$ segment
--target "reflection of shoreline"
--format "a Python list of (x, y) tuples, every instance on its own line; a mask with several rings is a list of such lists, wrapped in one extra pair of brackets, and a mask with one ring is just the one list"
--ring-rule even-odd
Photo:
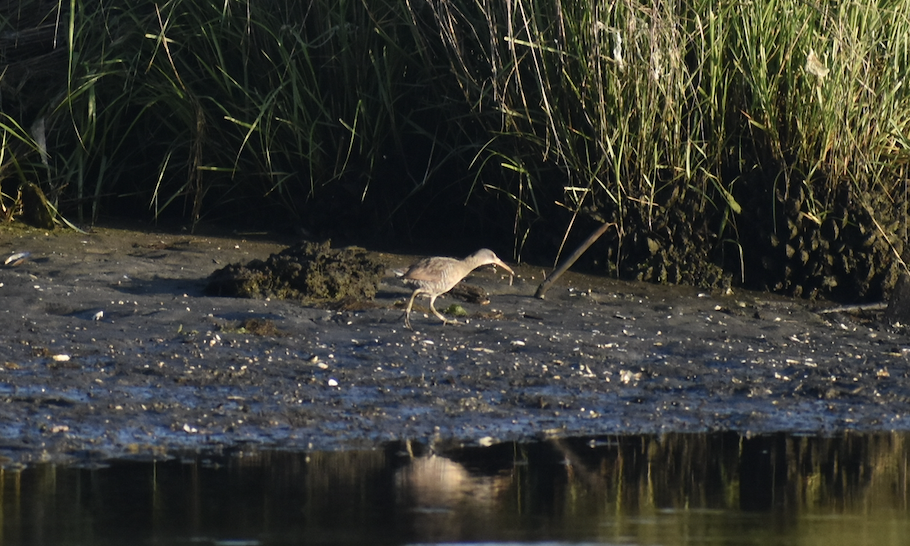
[[(696, 534), (710, 533), (711, 519), (719, 514), (751, 519), (773, 517), (781, 529), (800, 529), (802, 516), (820, 512), (840, 515), (863, 514), (876, 505), (885, 510), (907, 510), (909, 452), (906, 434), (848, 434), (835, 438), (796, 437), (782, 434), (746, 437), (735, 433), (708, 434), (669, 434), (662, 436), (625, 436), (595, 439), (559, 439), (530, 444), (503, 444), (489, 448), (472, 448), (413, 458), (395, 473), (396, 503), (413, 515), (411, 530), (428, 541), (464, 540), (485, 535), (482, 529), (494, 529), (496, 539), (511, 539), (531, 522), (548, 522), (544, 527), (575, 528), (580, 539), (618, 540), (641, 533), (641, 517), (660, 521), (668, 536), (686, 536), (696, 526)], [(513, 453), (511, 466), (501, 464), (508, 453)], [(500, 461), (492, 465), (486, 458)]]
[(155, 461), (114, 461), (83, 468), (45, 464), (18, 470), (0, 468), (0, 510), (4, 543), (89, 543), (107, 537), (129, 536), (132, 542), (166, 542), (173, 537), (281, 537), (280, 543), (370, 543), (506, 541), (602, 542), (628, 544), (660, 544), (741, 543), (744, 536), (753, 544), (833, 545), (838, 544), (901, 544), (910, 533), (910, 479), (910, 433), (846, 434), (831, 439), (786, 435), (748, 436), (731, 433), (557, 439), (526, 444), (504, 443), (484, 448), (427, 448), (425, 444), (390, 444), (386, 450), (300, 453), (277, 451), (251, 451)]
[(735, 433), (675, 434), (660, 436), (624, 436), (596, 439), (558, 439), (532, 444), (505, 444), (487, 449), (515, 453), (512, 467), (484, 475), (464, 469), (479, 467), (484, 449), (454, 450), (444, 453), (459, 463), (440, 456), (418, 457), (396, 473), (397, 500), (424, 516), (419, 527), (433, 537), (450, 537), (457, 529), (444, 530), (445, 525), (464, 525), (464, 521), (490, 521), (492, 513), (506, 519), (541, 517), (583, 522), (598, 537), (605, 527), (622, 530), (624, 518), (660, 516), (665, 522), (669, 517), (689, 520), (696, 513), (774, 513), (783, 525), (797, 525), (800, 514), (824, 510), (845, 514), (858, 510), (865, 512), (872, 506), (901, 510), (908, 510), (910, 454), (907, 434), (846, 434), (832, 439), (783, 435), (743, 436)]

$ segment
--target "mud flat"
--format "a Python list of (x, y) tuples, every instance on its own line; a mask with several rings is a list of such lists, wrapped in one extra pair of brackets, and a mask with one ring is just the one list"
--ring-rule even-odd
[[(215, 297), (204, 294), (207, 276), (228, 264), (266, 258), (289, 245), (242, 236), (191, 235), (99, 228), (88, 234), (3, 228), (0, 237), (2, 257), (28, 250), (31, 259), (15, 267), (0, 267), (0, 457), (6, 466), (42, 461), (81, 462), (127, 456), (158, 456), (183, 450), (214, 450), (235, 447), (323, 450), (371, 448), (396, 439), (478, 445), (536, 438), (695, 431), (786, 432), (827, 435), (845, 431), (910, 430), (909, 335), (903, 326), (888, 325), (871, 316), (816, 313), (823, 304), (734, 290), (730, 295), (569, 275), (541, 301), (532, 297), (543, 272), (539, 267), (519, 266), (513, 285), (502, 272), (483, 267), (468, 280), (492, 293), (490, 305), (464, 304), (463, 324), (444, 326), (421, 308), (411, 316), (416, 332), (403, 329), (402, 314), (409, 290), (394, 279), (385, 279), (372, 302), (335, 309), (308, 307), (294, 301)], [(391, 267), (406, 265), (414, 256), (372, 254)], [(451, 297), (436, 301), (441, 310), (453, 302)]]

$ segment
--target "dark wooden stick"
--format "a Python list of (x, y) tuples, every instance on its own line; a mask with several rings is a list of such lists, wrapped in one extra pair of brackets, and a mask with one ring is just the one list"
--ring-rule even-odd
[(605, 223), (597, 229), (560, 265), (549, 275), (545, 279), (539, 286), (534, 296), (539, 299), (544, 299), (546, 293), (554, 282), (565, 273), (565, 271), (573, 265), (595, 241), (601, 237), (611, 226), (615, 226), (615, 223)]
[(872, 303), (842, 306), (833, 308), (818, 310), (817, 313), (822, 314), (863, 311), (878, 310), (883, 310), (888, 308), (888, 304), (883, 302), (879, 303)]

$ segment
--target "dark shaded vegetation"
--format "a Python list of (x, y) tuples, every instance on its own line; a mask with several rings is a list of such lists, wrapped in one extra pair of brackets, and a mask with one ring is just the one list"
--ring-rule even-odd
[(585, 267), (625, 278), (709, 286), (743, 285), (807, 297), (878, 300), (891, 290), (905, 263), (910, 91), (901, 81), (910, 68), (907, 3), (813, 5), (792, 0), (752, 3), (694, 0), (676, 3), (624, 1), (601, 5), (542, 2), (345, 1), (88, 3), (12, 0), (0, 3), (0, 133), (3, 218), (25, 217), (19, 187), (30, 182), (44, 190), (51, 211), (83, 225), (117, 214), (183, 222), (233, 222), (284, 230), (302, 228), (318, 236), (459, 255), (483, 245), (513, 249), (513, 259), (551, 262), (605, 222), (615, 226), (587, 253)]

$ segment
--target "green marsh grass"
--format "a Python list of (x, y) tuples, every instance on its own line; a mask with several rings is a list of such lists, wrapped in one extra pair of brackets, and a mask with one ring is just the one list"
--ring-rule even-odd
[[(493, 224), (515, 240), (515, 255), (555, 238), (563, 247), (593, 223), (615, 223), (608, 270), (618, 274), (635, 269), (634, 261), (678, 262), (677, 271), (694, 270), (711, 261), (725, 266), (739, 279), (769, 254), (778, 262), (795, 261), (803, 276), (828, 278), (855, 273), (851, 260), (871, 259), (853, 239), (872, 237), (887, 243), (887, 259), (903, 264), (903, 244), (894, 227), (905, 225), (910, 93), (903, 80), (910, 63), (910, 6), (901, 1), (812, 3), (801, 0), (618, 0), (614, 2), (398, 0), (283, 1), (51, 2), (19, 0), (2, 9), (6, 30), (18, 23), (11, 13), (34, 12), (33, 25), (55, 25), (55, 48), (66, 48), (65, 77), (40, 108), (3, 110), (23, 126), (45, 117), (49, 164), (29, 163), (50, 197), (87, 222), (127, 201), (144, 205), (154, 217), (165, 214), (195, 222), (207, 215), (261, 213), (317, 223), (326, 202), (372, 210), (375, 225), (397, 221), (413, 202), (435, 203), (436, 194), (463, 205), (481, 199), (511, 213)], [(659, 263), (641, 275), (652, 280), (686, 280)], [(419, 213), (407, 228), (440, 221), (439, 214)], [(782, 276), (796, 271), (785, 263)]]
[[(836, 2), (822, 5), (792, 0), (761, 2), (690, 1), (614, 2), (607, 5), (526, 0), (506, 4), (481, 1), (455, 11), (448, 2), (433, 2), (439, 28), (461, 30), (443, 33), (454, 68), (478, 111), (501, 114), (480, 116), (492, 136), (483, 151), (515, 174), (511, 187), (517, 212), (542, 213), (528, 204), (543, 201), (524, 195), (558, 180), (563, 191), (558, 204), (578, 213), (593, 208), (601, 218), (618, 224), (619, 238), (643, 232), (651, 245), (672, 247), (675, 232), (702, 230), (700, 244), (717, 249), (732, 242), (739, 257), (739, 275), (746, 276), (743, 253), (774, 252), (764, 241), (787, 227), (794, 245), (817, 245), (809, 231), (820, 227), (841, 203), (834, 230), (859, 223), (873, 228), (892, 245), (892, 257), (900, 257), (903, 248), (886, 226), (906, 217), (906, 198), (902, 193), (906, 147), (910, 93), (902, 80), (907, 72), (910, 8), (905, 2)], [(832, 270), (832, 254), (824, 255), (808, 275), (828, 275)], [(760, 242), (752, 235), (754, 221), (767, 222)], [(845, 218), (845, 207), (855, 200), (863, 205)], [(743, 214), (742, 201), (761, 205)]]
[(294, 216), (321, 189), (348, 178), (366, 179), (360, 193), (367, 192), (372, 165), (409, 124), (408, 111), (417, 102), (408, 100), (417, 86), (401, 77), (413, 53), (410, 23), (392, 2), (368, 8), (360, 2), (279, 2), (266, 5), (244, 2), (202, 2), (178, 0), (159, 3), (71, 3), (64, 13), (69, 49), (66, 89), (58, 103), (48, 105), (54, 120), (57, 185), (72, 187), (76, 203), (91, 203), (95, 215), (102, 200), (113, 206), (122, 197), (145, 200), (154, 217), (174, 207), (195, 223), (208, 209), (233, 204), (234, 210), (246, 210), (250, 198), (275, 205)]

